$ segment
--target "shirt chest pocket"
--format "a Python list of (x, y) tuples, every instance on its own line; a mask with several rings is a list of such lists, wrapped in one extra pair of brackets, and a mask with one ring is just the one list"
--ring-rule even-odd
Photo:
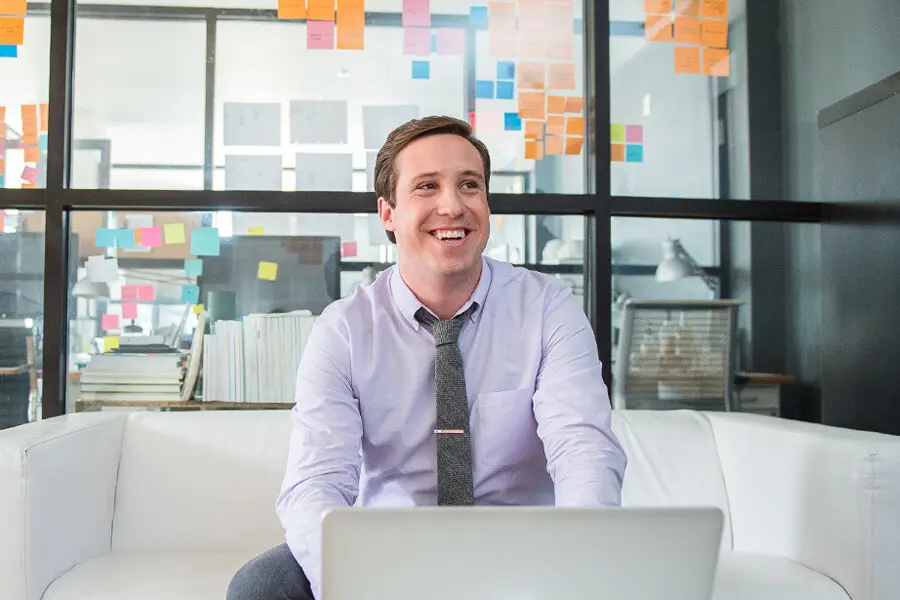
[(530, 387), (517, 390), (503, 391), (479, 394), (476, 401), (475, 420), (473, 427), (473, 453), (476, 459), (487, 465), (496, 466), (511, 466), (526, 460), (535, 449), (538, 439), (536, 435), (536, 423), (533, 411), (533, 391)]

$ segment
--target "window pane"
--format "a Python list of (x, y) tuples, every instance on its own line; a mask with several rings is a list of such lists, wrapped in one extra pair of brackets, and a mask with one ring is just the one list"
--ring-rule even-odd
[[(237, 212), (99, 212), (79, 211), (72, 214), (72, 233), (78, 248), (72, 252), (72, 308), (69, 364), (73, 372), (67, 410), (128, 403), (131, 407), (145, 407), (151, 395), (161, 403), (180, 401), (177, 386), (156, 390), (152, 381), (131, 384), (145, 387), (133, 388), (105, 372), (111, 357), (96, 358), (109, 351), (121, 354), (130, 342), (141, 341), (176, 345), (189, 354), (199, 322), (194, 306), (202, 303), (215, 326), (211, 348), (229, 334), (229, 327), (243, 328), (249, 315), (271, 315), (308, 310), (314, 318), (331, 302), (354, 293), (354, 289), (394, 263), (396, 254), (375, 214), (285, 214)], [(583, 296), (584, 217), (493, 215), (486, 256), (544, 271), (567, 282), (578, 296)], [(211, 395), (205, 395), (204, 384), (242, 371), (228, 368), (215, 356), (200, 354), (206, 377), (197, 389), (196, 399), (223, 401), (258, 401), (262, 396), (240, 398), (215, 386)], [(290, 403), (295, 363), (285, 363), (285, 387), (269, 390), (264, 397)], [(286, 350), (302, 348), (302, 339), (279, 337), (266, 345), (291, 361), (300, 358)]]
[(41, 415), (41, 382), (40, 375), (43, 341), (44, 213), (0, 209), (0, 430), (39, 419)]
[[(613, 220), (613, 289), (612, 318), (614, 390), (620, 406), (654, 408), (690, 406), (723, 410), (726, 380), (734, 386), (732, 398), (745, 411), (805, 418), (815, 416), (819, 401), (820, 372), (818, 358), (822, 308), (820, 225), (737, 221), (730, 222), (621, 218)], [(737, 300), (733, 335), (726, 320), (719, 320), (721, 306), (698, 308), (697, 303)], [(733, 353), (734, 373), (725, 378), (726, 350)], [(744, 376), (740, 373), (769, 373), (780, 377)]]
[(50, 26), (48, 4), (39, 10), (34, 2), (26, 15), (5, 15), (1, 18), (14, 29), (4, 28), (4, 38), (0, 40), (0, 127), (0, 188), (42, 188), (46, 186), (46, 158), (48, 123)]

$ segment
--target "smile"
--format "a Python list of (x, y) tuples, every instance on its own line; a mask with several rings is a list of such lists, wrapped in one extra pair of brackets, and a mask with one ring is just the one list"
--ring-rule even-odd
[(438, 239), (444, 241), (455, 241), (464, 239), (470, 232), (466, 229), (459, 228), (461, 229), (441, 229), (430, 232), (432, 235)]

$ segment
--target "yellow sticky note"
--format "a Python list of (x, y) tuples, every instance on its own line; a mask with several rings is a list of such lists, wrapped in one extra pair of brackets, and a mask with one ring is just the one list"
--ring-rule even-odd
[(306, 0), (278, 0), (278, 6), (277, 19), (306, 19)]
[(193, 311), (195, 315), (199, 315), (204, 309), (204, 305), (202, 304), (195, 304), (193, 307)]
[(169, 224), (165, 224), (164, 229), (165, 244), (181, 244), (186, 242), (184, 223), (171, 223)]
[(106, 352), (119, 348), (120, 336), (108, 336), (104, 338), (104, 352)]
[(269, 281), (275, 281), (277, 277), (277, 273), (278, 267), (277, 263), (261, 261), (258, 266), (258, 279)]
[(252, 226), (254, 227), (250, 227), (248, 231), (249, 235), (264, 235), (264, 226)]
[(20, 17), (0, 17), (0, 45), (22, 45), (24, 41), (24, 18)]
[(27, 0), (0, 0), (0, 14), (7, 15), (12, 15), (23, 16), (26, 14)]

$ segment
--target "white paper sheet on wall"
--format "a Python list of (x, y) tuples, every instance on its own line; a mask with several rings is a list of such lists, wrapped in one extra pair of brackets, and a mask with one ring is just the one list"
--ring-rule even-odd
[(390, 132), (398, 126), (410, 120), (418, 118), (419, 114), (419, 107), (414, 105), (404, 105), (400, 106), (363, 106), (364, 145), (366, 149), (380, 149)]
[(377, 152), (367, 152), (366, 155), (367, 191), (374, 191), (374, 174)]
[[(153, 215), (125, 215), (125, 228), (135, 230), (143, 228), (153, 228)], [(142, 245), (138, 245), (133, 248), (125, 249), (122, 251), (129, 253), (147, 253), (151, 252), (152, 248)]]
[(296, 191), (352, 191), (352, 154), (324, 154), (296, 153)]
[(224, 107), (224, 145), (260, 146), (281, 145), (281, 103), (245, 103), (225, 102)]
[(293, 100), (290, 105), (290, 143), (333, 143), (344, 144), (348, 143), (348, 116), (347, 101)]
[(282, 157), (265, 155), (225, 155), (225, 186), (227, 190), (240, 190), (263, 191), (272, 190), (281, 191), (283, 187), (282, 168)]
[(86, 265), (86, 270), (89, 281), (96, 282), (114, 283), (118, 281), (119, 273), (118, 261), (114, 258), (107, 258), (103, 256), (93, 256), (88, 258)]

